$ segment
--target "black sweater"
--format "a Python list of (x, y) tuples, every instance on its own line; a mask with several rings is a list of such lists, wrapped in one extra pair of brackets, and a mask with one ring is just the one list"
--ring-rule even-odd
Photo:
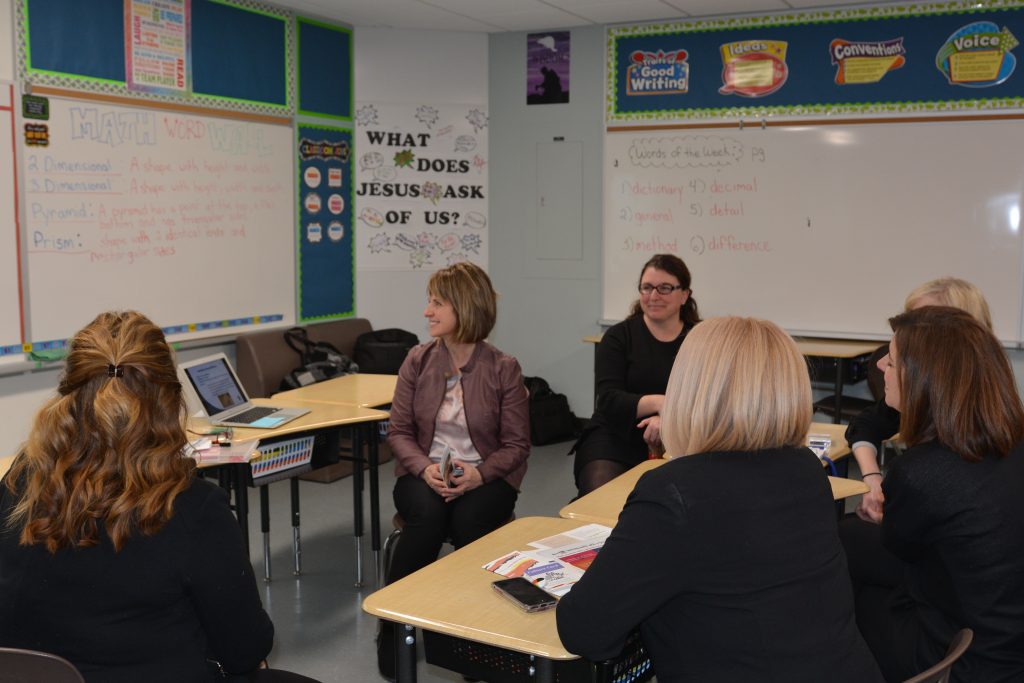
[(34, 649), (62, 655), (74, 664), (89, 683), (188, 683), (211, 680), (205, 658), (218, 659), (227, 671), (239, 673), (254, 669), (272, 648), (273, 626), (262, 606), (238, 525), (228, 506), (225, 492), (199, 478), (175, 499), (173, 517), (156, 535), (132, 537), (118, 553), (103, 532), (97, 547), (62, 550), (51, 556), (43, 545), (19, 546), (17, 530), (7, 528), (6, 521), (15, 501), (6, 486), (0, 484), (0, 641), (0, 646)]
[(582, 579), (557, 607), (558, 632), (566, 649), (595, 661), (616, 656), (630, 631), (639, 627), (661, 683), (757, 681), (868, 683), (882, 678), (856, 627), (851, 587), (845, 557), (838, 537), (834, 504), (828, 481), (818, 459), (805, 447), (751, 452), (717, 452), (677, 458), (643, 476), (631, 494), (610, 538)]

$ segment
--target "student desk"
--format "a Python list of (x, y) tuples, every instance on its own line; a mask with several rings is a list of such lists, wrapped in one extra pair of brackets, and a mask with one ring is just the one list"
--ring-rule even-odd
[(13, 462), (13, 461), (16, 456), (4, 456), (0, 458), (0, 479), (2, 479)]
[(563, 647), (557, 634), (554, 609), (529, 615), (493, 591), (491, 582), (503, 578), (480, 567), (510, 551), (526, 549), (531, 542), (584, 525), (578, 520), (537, 517), (527, 517), (515, 520), (418, 571), (368, 596), (363, 603), (363, 610), (374, 616), (407, 625), (396, 628), (398, 660), (397, 681), (403, 683), (415, 682), (415, 627), (430, 631), (534, 656), (537, 682), (554, 682), (553, 661), (579, 659)]
[[(664, 464), (668, 460), (662, 459), (645, 461), (592, 492), (576, 500), (562, 508), (559, 513), (561, 517), (572, 519), (582, 522), (592, 522), (614, 527), (629, 494), (643, 474)], [(865, 493), (870, 489), (863, 482), (830, 476), (829, 479), (834, 499), (838, 501), (854, 495)], [(840, 432), (838, 439), (834, 437), (828, 455), (833, 460), (849, 456), (850, 450)], [(810, 433), (828, 433), (841, 426), (813, 423)]]
[[(372, 434), (377, 423), (388, 418), (388, 413), (350, 404), (315, 403), (283, 398), (265, 399), (251, 399), (254, 405), (266, 405), (307, 408), (310, 412), (281, 426), (270, 429), (233, 428), (233, 442), (243, 442), (257, 440), (263, 443), (279, 441), (287, 438), (346, 427), (353, 427), (353, 448), (362, 448), (362, 427), (369, 425)], [(246, 549), (249, 547), (248, 530), (248, 486), (253, 483), (249, 463), (234, 463), (225, 467), (235, 499), (235, 506)], [(354, 518), (357, 570), (357, 585), (362, 583), (361, 540), (363, 533), (362, 468), (356, 467), (353, 474)], [(298, 533), (297, 480), (291, 476), (292, 502), (293, 549), (295, 557), (295, 571), (300, 572), (300, 539)], [(264, 541), (265, 574), (269, 579), (269, 501), (266, 486), (260, 488)], [(190, 425), (192, 433), (204, 431), (207, 425), (203, 422)], [(205, 464), (200, 461), (199, 467), (224, 466), (217, 464)], [(375, 449), (371, 448), (372, 457), (376, 458)]]
[[(388, 405), (392, 402), (398, 375), (370, 374), (356, 373), (335, 378), (307, 386), (275, 394), (272, 399), (299, 400), (310, 404), (355, 406), (369, 408)], [(371, 547), (374, 554), (375, 565), (380, 571), (380, 551), (381, 547), (379, 485), (378, 431), (371, 428), (368, 434), (368, 465), (370, 488)], [(353, 474), (358, 477), (360, 487), (362, 482), (362, 468), (357, 464)], [(353, 442), (353, 453), (361, 453)], [(358, 518), (361, 523), (361, 509)], [(361, 497), (356, 503), (361, 504)]]
[(833, 362), (835, 370), (834, 387), (834, 409), (833, 422), (838, 424), (841, 420), (842, 410), (843, 370), (843, 361), (849, 359), (872, 354), (880, 346), (881, 342), (848, 341), (824, 339), (797, 339), (796, 344), (802, 354), (806, 357), (829, 359)]

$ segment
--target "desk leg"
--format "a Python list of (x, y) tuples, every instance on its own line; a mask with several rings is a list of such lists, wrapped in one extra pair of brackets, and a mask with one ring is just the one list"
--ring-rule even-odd
[(354, 517), (354, 531), (356, 562), (356, 587), (361, 587), (363, 583), (362, 574), (362, 563), (361, 542), (363, 534), (363, 469), (364, 463), (362, 455), (362, 430), (359, 425), (352, 427), (353, 483)]
[(835, 358), (835, 388), (834, 386), (835, 411), (833, 421), (834, 424), (839, 424), (841, 421), (842, 399), (843, 379), (843, 358)]
[(394, 629), (395, 645), (395, 651), (397, 656), (396, 677), (396, 683), (416, 683), (416, 651), (415, 628), (405, 624), (397, 624)]
[(264, 579), (267, 583), (271, 581), (270, 541), (269, 534), (270, 521), (269, 516), (269, 494), (268, 485), (264, 485), (259, 487), (260, 502), (261, 526), (263, 546), (264, 575)]
[(298, 577), (301, 573), (301, 549), (300, 526), (299, 491), (299, 481), (297, 477), (292, 477), (290, 480), (291, 506), (291, 517), (293, 533), (293, 551), (294, 565), (293, 574)]
[(377, 584), (378, 589), (384, 584), (380, 578), (381, 570), (380, 558), (381, 542), (380, 517), (379, 486), (379, 423), (372, 422), (367, 425), (369, 431), (368, 440), (369, 492), (370, 502), (371, 544), (374, 557), (374, 565), (378, 579)]
[(248, 490), (247, 481), (249, 464), (238, 463), (231, 467), (231, 478), (235, 499), (235, 509), (243, 540), (243, 546), (248, 557), (249, 550), (248, 513)]
[(531, 656), (533, 673), (534, 677), (538, 683), (554, 683), (554, 661), (546, 658)]

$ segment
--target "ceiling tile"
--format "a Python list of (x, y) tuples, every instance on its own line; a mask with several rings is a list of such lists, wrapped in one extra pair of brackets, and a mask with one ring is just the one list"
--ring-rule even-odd
[(659, 0), (634, 0), (628, 3), (612, 0), (546, 0), (550, 4), (582, 16), (595, 23), (606, 24), (640, 22), (679, 18), (684, 14), (679, 10)]
[(729, 14), (767, 12), (791, 9), (783, 0), (667, 0), (667, 3), (689, 15), (700, 17), (725, 15)]

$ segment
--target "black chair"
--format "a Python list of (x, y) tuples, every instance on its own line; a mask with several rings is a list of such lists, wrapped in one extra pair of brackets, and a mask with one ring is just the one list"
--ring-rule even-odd
[(34, 683), (85, 683), (84, 679), (75, 667), (65, 659), (52, 654), (36, 651), (13, 648), (0, 648), (0, 683), (25, 683), (30, 681)]
[(952, 667), (970, 646), (973, 640), (973, 631), (965, 627), (956, 634), (950, 644), (945, 657), (935, 665), (915, 676), (905, 681), (904, 683), (949, 683)]

